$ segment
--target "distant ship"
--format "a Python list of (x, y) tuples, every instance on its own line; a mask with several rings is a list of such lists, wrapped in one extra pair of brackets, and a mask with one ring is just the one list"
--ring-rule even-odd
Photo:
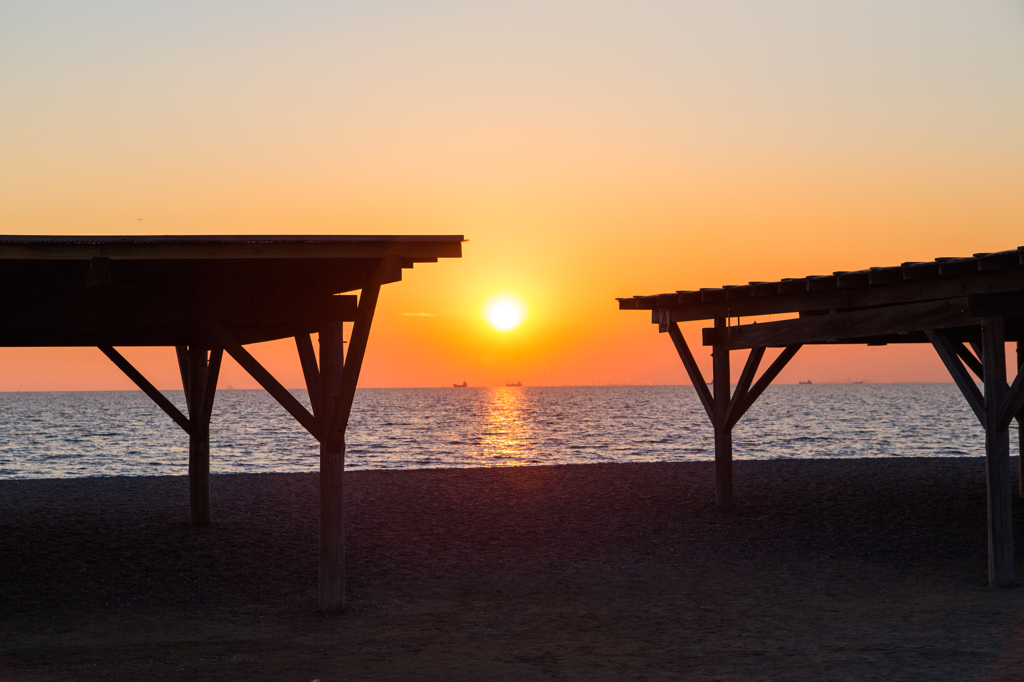
[(520, 382), (517, 382), (513, 383), (506, 383), (507, 388), (508, 387), (522, 387), (522, 383)]
[(808, 385), (814, 383), (810, 380), (805, 380), (807, 381), (800, 381), (797, 383), (804, 385)]
[(465, 381), (460, 384), (453, 384), (454, 389), (455, 388), (463, 388), (468, 387), (467, 381), (466, 383)]

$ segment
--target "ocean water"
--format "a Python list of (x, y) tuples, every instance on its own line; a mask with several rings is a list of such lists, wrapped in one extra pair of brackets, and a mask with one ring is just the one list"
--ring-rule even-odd
[[(713, 432), (692, 386), (623, 386), (619, 387), (526, 387), (522, 388), (358, 389), (347, 437), (347, 467), (351, 469), (427, 468), (613, 462), (687, 461), (713, 460)], [(847, 384), (843, 385), (776, 385), (769, 388), (734, 429), (734, 457), (740, 459), (944, 456), (977, 456), (985, 454), (982, 428), (953, 384)], [(140, 392), (0, 393), (0, 479), (133, 475), (175, 475), (187, 473), (188, 436)], [(262, 390), (223, 390), (217, 394), (211, 426), (211, 468), (214, 473), (317, 471), (319, 444)], [(184, 397), (180, 390), (166, 395), (184, 411)], [(292, 393), (308, 406), (304, 390)], [(1010, 447), (1016, 453), (1015, 422)]]

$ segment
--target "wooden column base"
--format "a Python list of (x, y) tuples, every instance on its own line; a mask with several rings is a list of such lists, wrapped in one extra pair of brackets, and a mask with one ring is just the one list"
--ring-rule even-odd
[(319, 603), (321, 611), (328, 613), (339, 613), (347, 609), (344, 556), (345, 547), (344, 524), (344, 444), (339, 451), (332, 452), (325, 446), (321, 444), (320, 457), (320, 524)]
[(205, 526), (211, 523), (210, 472), (209, 428), (207, 424), (206, 429), (201, 429), (201, 433), (190, 433), (188, 476), (190, 511), (190, 524), (194, 526)]

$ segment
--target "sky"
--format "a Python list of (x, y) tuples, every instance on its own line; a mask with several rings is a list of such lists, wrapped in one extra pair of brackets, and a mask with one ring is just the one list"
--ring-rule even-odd
[[(383, 289), (359, 386), (504, 385), (678, 384), (689, 382), (667, 335), (659, 335), (647, 312), (617, 310), (616, 297), (746, 283), (1015, 248), (1024, 242), (1024, 2), (754, 0), (589, 2), (290, 1), (66, 2), (0, 0), (0, 234), (461, 234), (464, 258), (420, 265)], [(950, 381), (933, 350), (925, 347), (803, 348), (777, 381)], [(107, 390), (133, 387), (97, 349), (0, 349), (0, 390)], [(160, 388), (181, 388), (172, 349), (131, 348), (122, 350)], [(253, 351), (288, 387), (303, 385), (293, 342), (257, 346)], [(522, 299), (527, 315), (517, 328), (500, 332), (484, 320), (485, 302), (502, 292)], [(706, 373), (711, 363), (697, 323), (682, 326)], [(226, 361), (221, 386), (256, 387), (236, 364)]]

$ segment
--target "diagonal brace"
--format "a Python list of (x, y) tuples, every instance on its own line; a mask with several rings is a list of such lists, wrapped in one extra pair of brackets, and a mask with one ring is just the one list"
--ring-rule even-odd
[(206, 380), (201, 397), (201, 403), (195, 411), (195, 424), (208, 424), (211, 417), (223, 355), (223, 348), (216, 347), (211, 349), (207, 365)]
[(119, 368), (148, 396), (186, 432), (191, 433), (191, 421), (186, 417), (125, 358), (111, 346), (100, 346), (99, 349)]
[(309, 334), (294, 336), (313, 413), (314, 417), (320, 418), (320, 371)]
[(962, 362), (953, 344), (946, 333), (941, 330), (926, 330), (925, 334), (937, 352), (970, 406), (983, 426), (986, 424), (984, 398)]
[(241, 366), (266, 390), (310, 433), (317, 439), (321, 441), (321, 428), (317, 419), (252, 356), (237, 341), (226, 329), (216, 322), (208, 322), (207, 327), (210, 333), (230, 356)]
[(730, 428), (742, 417), (785, 367), (803, 345), (801, 344), (794, 344), (785, 347), (780, 354), (766, 370), (753, 386), (746, 393), (742, 401), (731, 415)]
[(730, 426), (735, 425), (742, 413), (737, 412), (745, 400), (750, 387), (766, 349), (762, 347), (755, 347), (750, 350), (743, 370), (728, 407), (726, 421)]
[(979, 358), (966, 348), (966, 345), (962, 342), (958, 342), (954, 343), (951, 341), (954, 350), (956, 354), (963, 362), (975, 375), (979, 380), (984, 381), (983, 370), (983, 366)]
[(676, 322), (668, 323), (668, 331), (690, 379), (711, 422), (715, 424), (715, 417), (714, 402), (705, 380)]
[(1008, 428), (1011, 421), (1020, 414), (1021, 410), (1024, 409), (1024, 371), (1018, 370), (1016, 377), (1006, 394), (1004, 399), (1000, 405), (997, 422), (1000, 430)]

